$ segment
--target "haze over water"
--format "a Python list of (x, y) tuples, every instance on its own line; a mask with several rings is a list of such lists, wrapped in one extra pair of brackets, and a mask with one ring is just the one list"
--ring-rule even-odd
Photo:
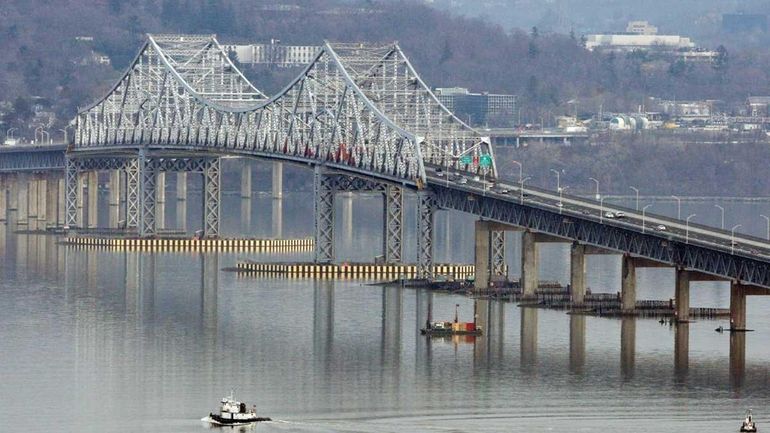
[[(540, 431), (737, 432), (744, 408), (753, 407), (761, 429), (770, 415), (767, 365), (770, 360), (769, 299), (749, 297), (746, 343), (745, 365), (730, 362), (728, 335), (712, 332), (722, 321), (700, 321), (689, 325), (688, 363), (675, 356), (675, 330), (652, 319), (622, 320), (567, 315), (562, 311), (523, 309), (506, 302), (480, 303), (487, 334), (475, 340), (429, 340), (419, 335), (431, 295), (435, 319), (451, 319), (458, 302), (461, 320), (473, 317), (473, 303), (469, 298), (410, 289), (384, 288), (366, 282), (244, 277), (222, 270), (243, 259), (311, 261), (312, 253), (276, 254), (140, 253), (74, 249), (58, 245), (52, 236), (14, 234), (9, 225), (0, 227), (0, 432), (201, 432), (209, 428), (200, 421), (234, 387), (237, 397), (256, 406), (261, 414), (281, 421), (254, 426), (251, 430), (263, 432), (536, 432)], [(337, 249), (340, 260), (369, 260), (381, 251), (381, 201), (370, 196), (353, 201), (354, 225), (348, 228), (343, 200), (338, 198)], [(448, 221), (440, 211), (435, 224), (436, 261), (471, 262), (473, 255), (473, 218), (453, 213)], [(272, 236), (272, 198), (254, 198), (249, 224), (240, 220), (240, 199), (225, 194), (224, 232), (262, 237)], [(283, 237), (312, 236), (312, 199), (298, 192), (283, 199)], [(617, 292), (621, 268), (615, 256), (596, 256), (588, 259), (588, 285), (596, 292)], [(673, 270), (639, 270), (639, 299), (673, 298)], [(542, 246), (541, 279), (566, 282), (570, 271), (566, 246)], [(699, 283), (693, 286), (691, 306), (727, 307), (730, 292), (724, 283)], [(756, 235), (764, 234), (760, 217), (768, 205), (727, 203), (729, 222), (742, 223)], [(706, 224), (718, 224), (718, 211), (710, 204), (683, 204), (683, 214), (698, 213)], [(408, 202), (405, 251), (408, 260), (414, 260), (414, 207)], [(508, 235), (510, 274), (518, 277), (518, 235)], [(189, 206), (190, 229), (200, 218), (200, 210)], [(655, 211), (676, 214), (672, 204), (662, 204)], [(174, 221), (173, 205), (168, 207), (168, 221)], [(201, 201), (191, 193), (191, 204)]]

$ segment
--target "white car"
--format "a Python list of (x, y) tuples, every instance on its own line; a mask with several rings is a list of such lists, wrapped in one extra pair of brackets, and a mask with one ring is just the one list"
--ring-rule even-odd
[(481, 180), (480, 176), (476, 175), (473, 178), (473, 179), (475, 182), (479, 182)]
[(655, 227), (655, 230), (660, 231), (666, 231), (667, 229), (668, 228), (664, 225), (660, 224)]
[(626, 216), (625, 212), (619, 211), (615, 213), (615, 217), (618, 218), (625, 218)]
[(604, 217), (606, 218), (610, 218), (611, 219), (616, 217), (616, 214), (614, 212), (608, 211), (604, 213)]
[(468, 181), (467, 178), (463, 177), (461, 177), (458, 181), (459, 184), (467, 184)]

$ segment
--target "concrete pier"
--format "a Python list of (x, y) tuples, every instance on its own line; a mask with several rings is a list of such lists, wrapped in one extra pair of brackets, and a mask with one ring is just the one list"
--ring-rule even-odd
[(522, 293), (525, 298), (530, 297), (534, 297), (536, 291), (539, 286), (539, 250), (538, 245), (535, 239), (535, 234), (529, 231), (522, 232), (521, 275), (521, 287)]
[(108, 200), (109, 208), (109, 228), (118, 228), (119, 226), (120, 215), (121, 185), (121, 178), (119, 170), (111, 170), (109, 173), (109, 196)]
[(586, 262), (585, 258), (586, 254), (586, 247), (576, 242), (571, 245), (570, 259), (571, 263), (570, 278), (570, 293), (573, 305), (582, 305), (584, 302), (586, 291), (586, 279), (585, 274)]
[(731, 285), (730, 300), (730, 328), (733, 330), (746, 330), (746, 293), (747, 291), (746, 287), (738, 283), (733, 282)]
[(46, 181), (46, 227), (58, 227), (57, 218), (60, 204), (58, 194), (59, 190), (59, 176), (52, 174), (48, 174)]
[(17, 183), (16, 187), (17, 193), (16, 195), (17, 199), (17, 225), (26, 227), (28, 224), (28, 204), (30, 180), (29, 175), (20, 173), (17, 177)]
[(181, 230), (186, 230), (187, 224), (187, 199), (188, 193), (187, 176), (187, 172), (176, 172), (176, 227)]
[(38, 193), (37, 198), (38, 202), (37, 207), (37, 221), (36, 225), (39, 230), (45, 230), (47, 227), (47, 216), (48, 212), (47, 209), (48, 183), (45, 175), (42, 175), (38, 180)]
[(273, 162), (272, 169), (272, 197), (275, 199), (283, 199), (283, 162)]
[(633, 257), (626, 254), (622, 256), (621, 275), (621, 309), (624, 311), (632, 311), (635, 309), (636, 297), (636, 264)]
[(7, 220), (7, 202), (6, 181), (6, 175), (0, 175), (0, 222), (3, 222)]
[(90, 171), (87, 175), (88, 206), (87, 213), (87, 228), (97, 228), (98, 224), (98, 172), (94, 171)]
[(166, 173), (162, 171), (158, 171), (156, 181), (156, 213), (155, 217), (156, 223), (156, 230), (165, 229), (166, 227), (165, 221), (166, 209)]
[(248, 199), (252, 198), (252, 169), (251, 160), (247, 159), (241, 159), (241, 175), (240, 194), (241, 198)]
[(64, 177), (60, 177), (57, 181), (57, 213), (56, 218), (57, 226), (61, 227), (65, 225), (66, 211), (66, 185)]
[(283, 200), (272, 200), (272, 211), (271, 215), (272, 229), (272, 233), (273, 237), (277, 238), (281, 238), (283, 236), (282, 232), (283, 222)]
[(476, 289), (485, 289), (489, 287), (490, 271), (490, 222), (479, 220), (475, 222), (475, 267), (476, 271), (474, 285)]
[(680, 269), (676, 269), (675, 276), (675, 318), (677, 321), (686, 322), (689, 320), (690, 304), (690, 272)]
[(12, 176), (14, 175), (8, 175), (6, 187), (8, 191), (7, 200), (8, 214), (8, 218), (10, 221), (12, 211), (16, 215), (14, 216), (18, 216), (18, 199), (19, 179), (20, 175)]
[(36, 175), (35, 175), (29, 180), (28, 191), (28, 201), (27, 205), (28, 209), (27, 218), (28, 218), (27, 229), (32, 231), (37, 230), (38, 224), (38, 207), (39, 203), (38, 194), (40, 182)]

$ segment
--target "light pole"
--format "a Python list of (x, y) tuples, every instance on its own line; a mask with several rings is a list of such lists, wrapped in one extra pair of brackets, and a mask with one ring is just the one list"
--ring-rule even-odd
[(557, 190), (559, 190), (561, 189), (560, 182), (560, 172), (554, 169), (550, 169), (551, 172), (555, 173), (557, 182)]
[(520, 179), (520, 203), (523, 204), (524, 196), (524, 182), (525, 182), (531, 178), (529, 177), (525, 177), (527, 178)]
[(569, 186), (565, 186), (565, 187), (559, 189), (559, 202), (558, 206), (560, 215), (562, 213), (563, 205), (562, 201), (563, 191), (569, 188)]
[(603, 209), (603, 202), (606, 197), (601, 197), (600, 200), (600, 223), (603, 223), (604, 210)]
[(596, 186), (596, 191), (595, 195), (597, 201), (598, 200), (600, 199), (599, 185), (599, 181), (596, 179), (592, 177), (589, 177), (589, 179), (595, 182)]
[(739, 224), (737, 224), (731, 228), (731, 254), (734, 254), (735, 244), (736, 244), (735, 237), (735, 230), (743, 225)]
[(769, 217), (765, 215), (759, 215), (767, 221), (767, 238), (770, 242), (770, 217)]
[(628, 187), (634, 191), (635, 191), (636, 195), (636, 204), (635, 209), (638, 213), (639, 209), (639, 189), (636, 188), (632, 186)]
[(724, 224), (724, 220), (725, 210), (722, 206), (715, 204), (715, 207), (719, 208), (721, 212), (721, 225), (720, 227), (723, 231), (725, 227)]
[(680, 220), (681, 220), (681, 198), (675, 195), (670, 196), (675, 199), (677, 202), (677, 219)]
[(696, 214), (690, 214), (686, 219), (686, 243), (689, 243), (689, 225), (690, 219), (696, 216)]
[(515, 160), (511, 161), (518, 166), (519, 170), (519, 180), (521, 180), (523, 176), (523, 167), (521, 162)]
[(13, 139), (14, 137), (13, 132), (19, 129), (16, 127), (11, 127), (13, 128), (9, 128), (6, 132), (6, 139)]
[(653, 205), (652, 204), (648, 204), (644, 206), (642, 210), (642, 233), (645, 233), (645, 223), (646, 209)]

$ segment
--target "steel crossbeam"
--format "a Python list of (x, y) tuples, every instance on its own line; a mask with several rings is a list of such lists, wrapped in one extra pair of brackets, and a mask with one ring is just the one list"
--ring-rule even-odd
[(221, 186), (221, 162), (219, 158), (209, 158), (205, 160), (205, 168), (203, 173), (204, 187), (204, 201), (203, 205), (204, 211), (204, 219), (203, 224), (204, 236), (209, 237), (218, 237), (220, 233), (221, 198), (221, 194), (220, 190)]
[(433, 231), (436, 202), (435, 196), (432, 191), (427, 189), (418, 191), (417, 196), (417, 243), (418, 255), (417, 259), (418, 273), (418, 278), (431, 278), (433, 269)]
[(384, 222), (384, 243), (383, 247), (386, 263), (402, 263), (403, 211), (404, 203), (403, 192), (401, 188), (389, 185), (385, 187), (384, 198), (384, 214), (383, 218)]
[(316, 166), (314, 172), (314, 205), (315, 253), (315, 259), (316, 263), (331, 263), (334, 259), (334, 177), (326, 174), (322, 166)]

